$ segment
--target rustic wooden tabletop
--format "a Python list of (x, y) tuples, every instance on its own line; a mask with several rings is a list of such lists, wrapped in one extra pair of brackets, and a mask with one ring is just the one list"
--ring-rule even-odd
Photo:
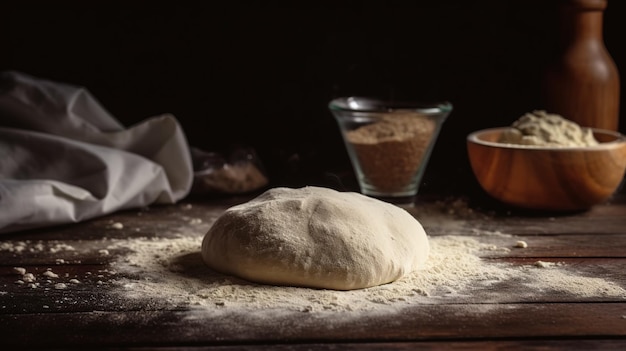
[(78, 224), (4, 235), (0, 239), (0, 341), (3, 350), (22, 348), (131, 348), (194, 349), (199, 348), (277, 350), (334, 349), (479, 349), (483, 350), (504, 349), (626, 349), (626, 197), (620, 196), (582, 213), (546, 214), (481, 208), (463, 198), (421, 199), (409, 211), (421, 221), (431, 239), (433, 263), (405, 281), (359, 291), (345, 292), (255, 285), (209, 271), (199, 259), (200, 240), (215, 218), (230, 206), (247, 200), (240, 198), (185, 202), (174, 205), (126, 211)]

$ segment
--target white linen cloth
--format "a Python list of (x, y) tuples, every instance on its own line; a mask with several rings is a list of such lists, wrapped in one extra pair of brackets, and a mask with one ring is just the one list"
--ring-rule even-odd
[(189, 149), (184, 132), (174, 116), (166, 114), (148, 119), (127, 129), (101, 106), (97, 100), (84, 88), (37, 78), (19, 72), (9, 71), (0, 74), (0, 233), (81, 221), (123, 209), (142, 207), (155, 203), (174, 203), (187, 195), (192, 185), (193, 173)]

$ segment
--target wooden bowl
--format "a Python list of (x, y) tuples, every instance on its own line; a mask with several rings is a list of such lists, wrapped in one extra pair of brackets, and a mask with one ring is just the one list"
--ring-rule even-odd
[(626, 138), (619, 133), (605, 130), (593, 129), (595, 138), (601, 143), (597, 146), (585, 147), (546, 147), (511, 145), (496, 142), (505, 128), (493, 128), (474, 132), (467, 136), (468, 153), (472, 169), (478, 181), (484, 190), (493, 197), (505, 203), (522, 208), (556, 211), (568, 211), (585, 210), (596, 204), (604, 202), (617, 190), (623, 180), (626, 167)]

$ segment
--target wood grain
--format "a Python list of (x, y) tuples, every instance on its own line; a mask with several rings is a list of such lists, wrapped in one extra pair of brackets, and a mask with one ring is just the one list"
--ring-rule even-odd
[(603, 43), (603, 13), (607, 5), (607, 0), (561, 0), (560, 19), (561, 23), (560, 50), (551, 64), (546, 70), (543, 89), (545, 108), (552, 113), (557, 113), (584, 126), (617, 131), (619, 120), (620, 79), (616, 64)]
[[(177, 307), (155, 298), (126, 300), (116, 293), (115, 280), (126, 274), (113, 272), (112, 262), (129, 254), (124, 250), (110, 250), (107, 256), (99, 252), (113, 241), (132, 237), (173, 238), (182, 234), (201, 237), (213, 220), (229, 206), (245, 200), (241, 198), (234, 202), (210, 201), (189, 203), (123, 212), (79, 224), (14, 234), (1, 237), (0, 244), (28, 243), (40, 249), (18, 253), (0, 249), (0, 344), (1, 348), (73, 348), (108, 347), (122, 349), (160, 348), (167, 349), (193, 349), (205, 347), (220, 349), (292, 350), (317, 349), (378, 349), (401, 350), (419, 348), (428, 349), (523, 349), (536, 347), (546, 349), (619, 349), (626, 346), (626, 300), (619, 297), (595, 296), (583, 297), (556, 291), (534, 294), (514, 279), (487, 287), (475, 287), (470, 294), (433, 299), (428, 302), (367, 312), (300, 312), (275, 309), (261, 310), (195, 309), (183, 306)], [(607, 279), (626, 287), (626, 254), (623, 249), (626, 244), (626, 200), (619, 196), (610, 204), (600, 205), (588, 211), (552, 216), (522, 212), (502, 213), (481, 212), (478, 208), (451, 205), (456, 201), (421, 201), (409, 212), (418, 216), (431, 236), (460, 235), (474, 238), (483, 243), (510, 250), (479, 251), (481, 259), (514, 266), (531, 265), (538, 260), (560, 263), (584, 276)], [(12, 268), (17, 266), (24, 267), (38, 276), (49, 268), (66, 279), (73, 276), (82, 282), (59, 291), (45, 281), (37, 290), (14, 282), (20, 277)], [(73, 250), (50, 252), (59, 244), (71, 245)], [(524, 240), (530, 245), (524, 249), (513, 248), (517, 240)], [(123, 229), (114, 229), (109, 225), (116, 222), (124, 223)], [(63, 264), (56, 263), (59, 257), (67, 258)]]
[[(426, 305), (386, 314), (365, 315), (345, 313), (340, 316), (327, 316), (316, 314), (287, 314), (268, 311), (253, 311), (243, 314), (229, 314), (180, 311), (146, 311), (16, 314), (4, 315), (0, 322), (0, 329), (11, 338), (3, 339), (6, 346), (21, 345), (55, 347), (138, 346), (208, 345), (287, 343), (401, 342), (426, 340), (440, 341), (442, 346), (449, 341), (518, 338), (529, 340), (540, 338), (571, 338), (610, 337), (614, 339), (626, 337), (626, 320), (622, 319), (626, 303), (588, 303), (556, 304), (516, 304)], [(36, 331), (37, 338), (24, 330)]]

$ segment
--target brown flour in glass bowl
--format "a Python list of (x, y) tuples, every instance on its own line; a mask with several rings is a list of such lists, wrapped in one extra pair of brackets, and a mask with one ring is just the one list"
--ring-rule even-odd
[(387, 101), (361, 97), (347, 97), (332, 100), (329, 104), (329, 108), (337, 121), (349, 156), (362, 193), (377, 198), (400, 205), (411, 205), (417, 192), (430, 155), (442, 125), (452, 110), (452, 105), (448, 102), (425, 104), (424, 103)]
[(430, 119), (406, 113), (405, 115), (385, 116), (379, 121), (359, 128), (346, 133), (346, 139), (353, 147), (364, 175), (368, 182), (375, 186), (378, 190), (391, 193), (401, 192), (413, 181), (416, 174), (428, 149), (436, 127), (436, 123)]

